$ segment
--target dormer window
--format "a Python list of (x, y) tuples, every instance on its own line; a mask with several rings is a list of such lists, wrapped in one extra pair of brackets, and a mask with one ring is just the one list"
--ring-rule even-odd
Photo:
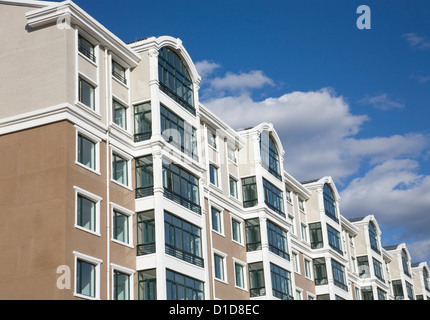
[(193, 85), (189, 72), (187, 68), (179, 56), (171, 49), (164, 47), (160, 49), (158, 58), (159, 68), (159, 79), (160, 89), (171, 98), (195, 116)]

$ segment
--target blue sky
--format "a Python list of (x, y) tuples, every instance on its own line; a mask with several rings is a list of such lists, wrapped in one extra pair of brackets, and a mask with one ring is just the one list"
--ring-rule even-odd
[[(200, 96), (203, 103), (236, 129), (255, 125), (263, 121), (273, 122), (282, 140), (286, 151), (285, 167), (298, 181), (329, 175), (334, 178), (341, 196), (341, 208), (343, 216), (352, 217), (374, 214), (382, 228), (383, 246), (406, 242), (414, 261), (430, 261), (430, 38), (430, 2), (426, 0), (401, 1), (397, 0), (320, 0), (248, 1), (229, 0), (207, 1), (75, 0), (77, 4), (125, 42), (130, 42), (144, 37), (168, 35), (180, 38), (202, 76)], [(371, 30), (359, 30), (356, 25), (358, 5), (368, 5), (371, 11)]]

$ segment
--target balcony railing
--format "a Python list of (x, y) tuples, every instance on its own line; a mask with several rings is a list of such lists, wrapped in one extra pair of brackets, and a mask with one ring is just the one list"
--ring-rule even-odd
[(153, 194), (153, 186), (148, 186), (150, 187), (146, 187), (136, 188), (135, 193), (136, 191), (136, 199), (144, 197), (152, 196)]
[(153, 243), (139, 244), (137, 246), (137, 256), (140, 256), (155, 253), (155, 242), (151, 242)]
[(169, 199), (175, 202), (196, 213), (201, 215), (201, 209), (200, 205), (198, 205), (187, 199), (181, 196), (176, 194), (169, 190), (165, 188), (164, 191), (164, 196)]
[(250, 291), (250, 295), (251, 299), (253, 297), (265, 296), (266, 295), (266, 291), (265, 287), (260, 287), (256, 288), (251, 288)]
[(189, 112), (194, 115), (196, 115), (196, 111), (194, 107), (192, 106), (186, 101), (180, 97), (172, 90), (167, 86), (164, 84), (160, 82), (159, 86), (161, 90), (162, 91), (179, 104), (185, 109)]
[(81, 53), (89, 59), (94, 62), (96, 62), (96, 59), (95, 55), (88, 50), (83, 46), (82, 45), (78, 45), (78, 49), (80, 53)]
[(173, 246), (166, 244), (165, 246), (165, 250), (166, 254), (168, 254), (182, 260), (203, 268), (204, 266), (204, 262), (203, 258), (200, 257), (185, 251), (181, 249), (179, 249)]
[(287, 293), (274, 289), (272, 289), (273, 293), (273, 296), (278, 298), (282, 300), (294, 300), (293, 296)]

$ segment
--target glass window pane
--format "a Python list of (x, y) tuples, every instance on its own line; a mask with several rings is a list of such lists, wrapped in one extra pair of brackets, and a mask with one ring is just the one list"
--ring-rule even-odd
[(92, 297), (95, 297), (95, 274), (96, 270), (94, 265), (78, 259), (77, 264), (77, 293)]

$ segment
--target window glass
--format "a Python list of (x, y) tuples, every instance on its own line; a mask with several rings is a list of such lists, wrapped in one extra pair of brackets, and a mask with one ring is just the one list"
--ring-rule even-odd
[(125, 243), (129, 243), (129, 217), (115, 210), (113, 212), (113, 238), (117, 240)]
[(113, 179), (118, 182), (124, 185), (128, 185), (128, 167), (127, 160), (116, 154), (113, 154)]
[(96, 231), (96, 204), (95, 202), (84, 197), (78, 194), (77, 199), (77, 223), (79, 226), (94, 232)]
[(78, 162), (91, 169), (96, 170), (96, 144), (92, 141), (81, 135), (78, 135)]
[(92, 264), (82, 260), (77, 259), (77, 270), (76, 289), (77, 293), (87, 296), (92, 297), (96, 296), (95, 288), (96, 284), (96, 267)]
[(95, 110), (95, 87), (89, 83), (82, 79), (79, 79), (79, 101), (85, 105), (92, 110)]
[(113, 122), (123, 129), (127, 129), (127, 125), (126, 112), (127, 108), (118, 102), (114, 100), (113, 103)]

